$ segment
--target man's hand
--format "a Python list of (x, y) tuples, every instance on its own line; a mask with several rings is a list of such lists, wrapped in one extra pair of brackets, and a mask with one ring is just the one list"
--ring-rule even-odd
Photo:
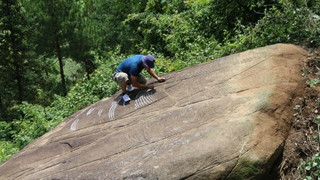
[(158, 80), (158, 82), (165, 82), (167, 80), (165, 78), (161, 77), (159, 77)]
[(154, 85), (148, 85), (148, 89), (154, 89)]

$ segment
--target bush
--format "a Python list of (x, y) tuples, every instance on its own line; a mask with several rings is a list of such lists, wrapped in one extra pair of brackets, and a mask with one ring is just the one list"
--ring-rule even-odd
[(37, 105), (30, 104), (26, 102), (21, 103), (23, 104), (14, 107), (14, 108), (18, 108), (22, 114), (20, 118), (15, 120), (11, 122), (11, 124), (14, 130), (14, 134), (12, 136), (13, 141), (15, 145), (21, 149), (27, 145), (29, 143), (35, 139), (49, 131), (54, 125), (54, 123), (53, 123), (47, 119), (44, 107)]
[(307, 180), (320, 179), (320, 154), (318, 153), (317, 153), (310, 159), (301, 163), (300, 169), (301, 175), (304, 179), (305, 180)]
[(273, 6), (270, 8), (265, 10), (265, 14), (263, 18), (259, 20), (256, 24), (249, 26), (243, 26), (240, 20), (237, 25), (234, 31), (237, 32), (235, 36), (230, 37), (228, 32), (226, 32), (226, 40), (225, 38), (226, 45), (234, 43), (239, 45), (236, 49), (240, 47), (242, 49), (251, 49), (277, 43), (288, 43), (300, 45), (308, 47), (316, 47), (320, 45), (320, 17), (316, 14), (320, 9), (317, 5), (314, 9), (309, 8), (307, 4), (301, 3), (296, 5), (290, 1), (281, 1), (278, 6)]
[(19, 147), (17, 147), (12, 143), (8, 141), (0, 141), (0, 162), (3, 162), (4, 161), (16, 153), (20, 150)]

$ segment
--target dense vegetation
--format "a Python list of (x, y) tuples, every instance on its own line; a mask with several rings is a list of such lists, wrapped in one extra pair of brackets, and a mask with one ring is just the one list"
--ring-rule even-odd
[(162, 74), (238, 52), (275, 43), (291, 43), (310, 49), (320, 46), (320, 2), (316, 0), (187, 0), (129, 0), (125, 1), (117, 0), (0, 0), (0, 7), (0, 118), (0, 162), (10, 157), (36, 138), (47, 132), (73, 113), (103, 98), (110, 96), (118, 90), (118, 86), (111, 80), (110, 76), (120, 61), (132, 54), (153, 54), (157, 60), (156, 73)]

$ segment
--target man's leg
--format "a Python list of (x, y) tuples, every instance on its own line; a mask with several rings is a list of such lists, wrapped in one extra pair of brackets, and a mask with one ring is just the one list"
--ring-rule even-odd
[(124, 73), (122, 75), (122, 80), (126, 80), (127, 81), (123, 81), (125, 82), (121, 81), (122, 82), (124, 82), (120, 85), (122, 92), (122, 98), (124, 101), (125, 102), (129, 102), (131, 100), (127, 93), (128, 76)]
[(126, 85), (128, 84), (129, 78), (127, 74), (122, 72), (119, 72), (115, 74), (113, 78), (113, 80), (119, 84), (121, 88), (123, 94), (127, 93), (126, 92)]
[(147, 82), (147, 81), (146, 77), (140, 74), (139, 74), (137, 78), (137, 81), (141, 84), (146, 84)]
[(125, 82), (121, 84), (121, 89), (123, 94), (125, 94), (127, 90), (126, 91), (127, 82), (125, 80)]

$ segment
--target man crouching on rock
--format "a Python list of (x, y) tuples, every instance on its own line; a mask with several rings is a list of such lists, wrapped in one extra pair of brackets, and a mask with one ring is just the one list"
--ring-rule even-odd
[(121, 87), (123, 99), (125, 102), (129, 102), (131, 100), (129, 96), (127, 95), (127, 91), (133, 91), (135, 87), (141, 89), (154, 89), (154, 85), (146, 85), (147, 81), (146, 77), (140, 74), (143, 69), (145, 68), (147, 72), (159, 82), (163, 82), (167, 80), (166, 79), (162, 77), (158, 77), (157, 75), (152, 69), (155, 65), (155, 58), (151, 55), (136, 55), (129, 57), (123, 61), (121, 63), (117, 68), (115, 73), (113, 75), (112, 79), (120, 85)]

